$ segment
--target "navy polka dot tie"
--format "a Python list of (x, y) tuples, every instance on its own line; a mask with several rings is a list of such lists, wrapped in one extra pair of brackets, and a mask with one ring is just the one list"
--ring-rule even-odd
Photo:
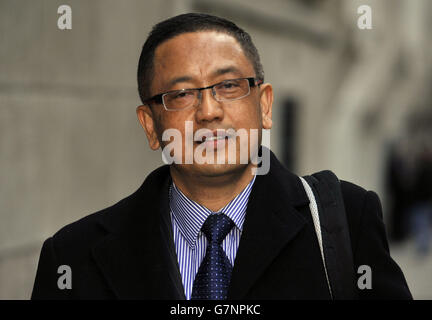
[(201, 229), (208, 241), (208, 243), (205, 256), (200, 266), (194, 281), (193, 286), (191, 300), (221, 300), (226, 299), (232, 271), (232, 266), (221, 245), (223, 241), (234, 225), (233, 221), (224, 214), (211, 214), (204, 223)]

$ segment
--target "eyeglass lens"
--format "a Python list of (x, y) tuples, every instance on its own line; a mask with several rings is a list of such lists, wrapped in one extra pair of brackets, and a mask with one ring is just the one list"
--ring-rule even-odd
[[(233, 80), (226, 80), (211, 87), (214, 97), (218, 101), (229, 101), (239, 99), (246, 96), (250, 93), (249, 79), (235, 79)], [(203, 89), (188, 89), (184, 90), (181, 90), (168, 93), (163, 96), (163, 102), (166, 108), (176, 110), (187, 108), (199, 104), (201, 96), (200, 91)]]

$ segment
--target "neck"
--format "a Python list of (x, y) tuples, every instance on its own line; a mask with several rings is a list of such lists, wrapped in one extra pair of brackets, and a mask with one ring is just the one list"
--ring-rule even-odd
[(170, 169), (171, 177), (176, 185), (187, 197), (214, 212), (219, 210), (232, 200), (250, 183), (253, 178), (252, 170), (251, 170), (254, 165), (250, 163), (250, 164), (243, 168), (221, 175), (213, 176), (197, 175), (185, 172), (171, 165)]

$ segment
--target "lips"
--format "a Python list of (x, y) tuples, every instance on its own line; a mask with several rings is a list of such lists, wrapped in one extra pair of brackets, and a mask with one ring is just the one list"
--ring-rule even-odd
[(211, 135), (210, 131), (208, 134), (204, 134), (201, 138), (201, 140), (200, 141), (198, 136), (198, 141), (195, 141), (199, 144), (204, 143), (202, 142), (207, 142), (209, 143), (213, 141), (218, 142), (216, 141), (224, 140), (230, 138), (230, 135), (224, 129), (222, 129), (217, 130), (213, 130), (212, 135)]
[(228, 138), (225, 136), (216, 136), (208, 137), (204, 136), (202, 142), (206, 141), (210, 141), (221, 140)]

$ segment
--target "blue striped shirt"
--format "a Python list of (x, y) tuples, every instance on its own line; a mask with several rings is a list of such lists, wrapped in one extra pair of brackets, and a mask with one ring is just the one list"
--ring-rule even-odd
[(169, 192), (170, 211), (173, 230), (174, 241), (180, 272), (185, 293), (186, 299), (190, 300), (194, 280), (200, 265), (205, 255), (207, 244), (207, 240), (205, 236), (201, 231), (202, 225), (210, 214), (223, 213), (233, 221), (235, 225), (224, 240), (221, 245), (233, 267), (244, 223), (249, 196), (256, 177), (255, 175), (247, 187), (230, 202), (219, 211), (213, 212), (207, 208), (188, 198), (179, 190), (172, 181)]

